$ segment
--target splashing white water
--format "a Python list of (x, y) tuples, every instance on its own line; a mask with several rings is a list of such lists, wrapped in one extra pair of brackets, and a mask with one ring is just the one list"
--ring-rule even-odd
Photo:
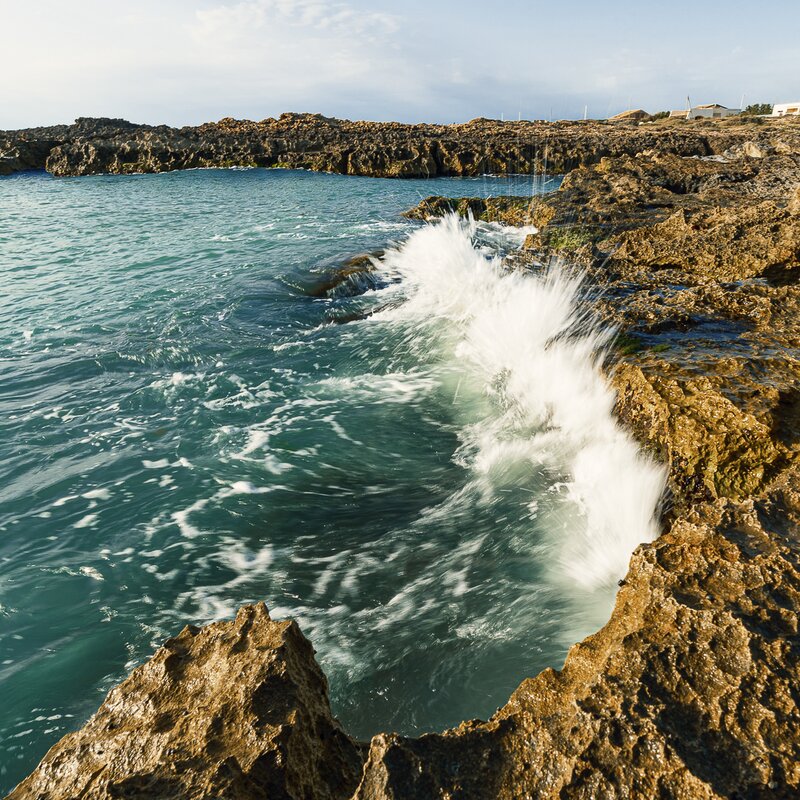
[(484, 493), (500, 491), (510, 472), (534, 468), (564, 478), (551, 484), (550, 491), (563, 492), (572, 503), (559, 505), (546, 522), (548, 559), (552, 576), (588, 591), (610, 588), (624, 574), (634, 547), (657, 536), (656, 512), (665, 484), (665, 470), (646, 457), (613, 417), (614, 395), (600, 367), (613, 331), (602, 328), (581, 299), (582, 278), (557, 263), (539, 273), (508, 270), (501, 259), (488, 257), (475, 247), (476, 223), (452, 216), (416, 231), (400, 249), (387, 253), (383, 268), (401, 278), (408, 302), (377, 316), (384, 319), (393, 317), (419, 327), (414, 345), (425, 350), (438, 335), (445, 359), (449, 350), (463, 371), (457, 391), (481, 392), (493, 401), (484, 418), (465, 420), (460, 451)]
[[(225, 565), (225, 582), (199, 583), (177, 598), (176, 609), (193, 608), (206, 619), (232, 614), (242, 600), (281, 597), (271, 608), (276, 618), (295, 618), (318, 649), (321, 664), (330, 678), (336, 712), (363, 738), (387, 728), (409, 733), (446, 728), (465, 718), (491, 714), (521, 680), (547, 666), (559, 667), (568, 648), (605, 622), (634, 547), (656, 536), (656, 512), (665, 477), (612, 418), (614, 397), (602, 371), (602, 359), (613, 333), (597, 324), (582, 293), (581, 278), (564, 267), (522, 272), (490, 253), (509, 251), (507, 233), (451, 217), (415, 232), (380, 262), (388, 286), (369, 294), (379, 311), (357, 324), (318, 327), (327, 357), (341, 356), (341, 368), (332, 376), (308, 378), (302, 394), (271, 405), (269, 415), (242, 433), (232, 427), (226, 458), (239, 464), (260, 465), (271, 494), (240, 478), (173, 516), (194, 566)], [(249, 544), (227, 535), (211, 555), (190, 555), (206, 538), (213, 538), (219, 506), (280, 497), (299, 488), (308, 502), (350, 509), (345, 521), (320, 537), (315, 530), (273, 543), (268, 535)], [(313, 431), (313, 450), (287, 452), (287, 433)], [(351, 415), (352, 409), (370, 409), (371, 414)], [(283, 438), (284, 450), (268, 450)]]

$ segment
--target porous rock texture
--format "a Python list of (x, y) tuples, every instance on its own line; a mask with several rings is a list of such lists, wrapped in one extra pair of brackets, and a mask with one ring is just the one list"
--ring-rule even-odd
[[(672, 152), (643, 152), (584, 163), (567, 176), (558, 192), (535, 200), (428, 199), (413, 213), (422, 217), (469, 209), (475, 216), (539, 226), (513, 267), (537, 271), (556, 254), (588, 273), (587, 298), (620, 333), (606, 368), (617, 393), (617, 415), (647, 449), (669, 466), (669, 495), (663, 509), (663, 535), (635, 551), (608, 624), (570, 650), (563, 668), (527, 678), (489, 721), (466, 721), (453, 730), (413, 738), (382, 732), (365, 745), (349, 740), (329, 713), (325, 680), (296, 625), (271, 621), (263, 606), (242, 608), (236, 621), (186, 629), (114, 690), (86, 727), (57, 743), (34, 773), (12, 793), (11, 798), (310, 798), (484, 800), (640, 800), (767, 800), (800, 797), (800, 305), (798, 230), (800, 211), (800, 125), (783, 126), (754, 126), (760, 136), (728, 145), (722, 159), (696, 159)], [(346, 268), (343, 279), (351, 282), (357, 263)]]
[(97, 712), (80, 731), (66, 736), (50, 750), (38, 769), (11, 793), (10, 798), (210, 798), (317, 798), (331, 800), (350, 797), (361, 773), (361, 746), (350, 740), (330, 714), (326, 679), (314, 659), (313, 650), (294, 622), (272, 622), (264, 604), (242, 607), (234, 620), (199, 628), (188, 626), (111, 692)]
[(688, 156), (705, 156), (736, 148), (767, 152), (772, 141), (760, 126), (744, 125), (727, 126), (698, 123), (608, 124), (594, 121), (518, 122), (478, 119), (463, 124), (441, 125), (339, 120), (315, 114), (286, 114), (258, 122), (228, 118), (198, 126), (177, 128), (136, 124), (117, 119), (79, 118), (73, 125), (0, 132), (0, 174), (42, 167), (59, 176), (107, 173), (147, 173), (199, 167), (288, 167), (366, 176), (397, 177), (471, 176), (489, 173), (562, 173), (579, 166), (597, 163), (603, 156), (615, 157), (653, 151)]

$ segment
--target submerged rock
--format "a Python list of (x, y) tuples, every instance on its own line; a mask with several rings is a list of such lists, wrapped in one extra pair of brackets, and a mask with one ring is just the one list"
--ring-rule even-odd
[(324, 298), (347, 297), (362, 294), (371, 289), (379, 288), (383, 283), (383, 279), (376, 274), (377, 264), (385, 251), (379, 250), (372, 253), (365, 253), (353, 256), (347, 259), (342, 263), (330, 269), (324, 270), (318, 280), (303, 291), (309, 296), (316, 298)]

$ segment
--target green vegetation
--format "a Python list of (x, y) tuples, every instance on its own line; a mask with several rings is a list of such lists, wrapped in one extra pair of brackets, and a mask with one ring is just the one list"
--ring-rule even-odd
[(772, 113), (774, 105), (766, 103), (760, 103), (758, 104), (752, 104), (747, 106), (742, 112), (742, 116), (753, 116), (768, 115)]
[(640, 339), (631, 335), (623, 333), (618, 335), (614, 343), (616, 349), (620, 355), (631, 355), (643, 350), (643, 344)]
[(614, 345), (617, 352), (621, 356), (632, 355), (645, 351), (656, 353), (664, 352), (670, 349), (671, 345), (667, 343), (659, 343), (649, 346), (634, 334), (622, 333), (615, 338)]
[(555, 251), (574, 251), (579, 249), (585, 245), (592, 243), (593, 237), (590, 231), (584, 228), (555, 228), (548, 232), (547, 239), (547, 244), (549, 248)]
[(664, 119), (669, 117), (669, 111), (659, 111), (652, 115), (652, 120), (657, 120)]

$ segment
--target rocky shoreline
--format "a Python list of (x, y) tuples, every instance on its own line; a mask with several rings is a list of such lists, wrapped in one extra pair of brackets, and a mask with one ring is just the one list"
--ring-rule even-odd
[[(451, 731), (411, 738), (383, 732), (367, 743), (352, 740), (331, 716), (325, 679), (296, 624), (271, 620), (264, 605), (244, 607), (234, 621), (186, 629), (112, 692), (84, 728), (63, 738), (10, 797), (23, 798), (394, 798), (791, 798), (800, 792), (800, 312), (800, 125), (770, 123), (671, 127), (568, 125), (545, 136), (567, 174), (559, 192), (539, 198), (467, 199), (429, 198), (409, 214), (424, 219), (456, 208), (486, 219), (536, 226), (515, 266), (534, 270), (554, 256), (587, 270), (598, 310), (622, 331), (607, 367), (618, 393), (617, 414), (648, 450), (669, 465), (669, 492), (660, 539), (635, 550), (608, 624), (569, 651), (564, 667), (527, 678), (489, 721), (467, 721)], [(415, 174), (429, 155), (436, 170), (477, 169), (503, 151), (521, 158), (525, 151), (498, 132), (503, 124), (477, 121), (457, 149), (445, 149), (433, 126), (420, 126), (419, 141), (436, 142), (399, 159), (386, 126), (385, 148), (364, 136), (335, 170), (357, 174)], [(176, 168), (187, 156), (164, 160), (155, 144), (168, 135), (159, 129), (129, 132), (131, 161), (120, 160), (121, 134), (108, 135), (102, 148), (88, 138), (68, 139), (50, 149), (45, 162), (55, 175)], [(292, 165), (315, 169), (331, 163), (332, 146), (315, 150), (291, 149)], [(317, 131), (329, 123), (309, 116), (273, 124)], [(475, 158), (442, 156), (470, 151)]]
[(498, 121), (480, 118), (464, 124), (447, 125), (356, 122), (327, 118), (317, 114), (285, 114), (258, 122), (228, 118), (194, 127), (177, 128), (136, 124), (120, 119), (80, 118), (73, 124), (13, 131), (0, 131), (0, 175), (33, 169), (45, 169), (56, 176), (149, 173), (191, 168), (224, 167), (283, 167), (376, 177), (472, 176), (490, 173), (561, 174), (578, 167), (596, 163), (603, 157), (617, 158), (650, 151), (685, 156), (710, 156), (748, 145), (758, 151), (774, 138), (776, 130), (788, 128), (790, 121), (718, 124), (672, 120), (640, 125), (635, 123)]

